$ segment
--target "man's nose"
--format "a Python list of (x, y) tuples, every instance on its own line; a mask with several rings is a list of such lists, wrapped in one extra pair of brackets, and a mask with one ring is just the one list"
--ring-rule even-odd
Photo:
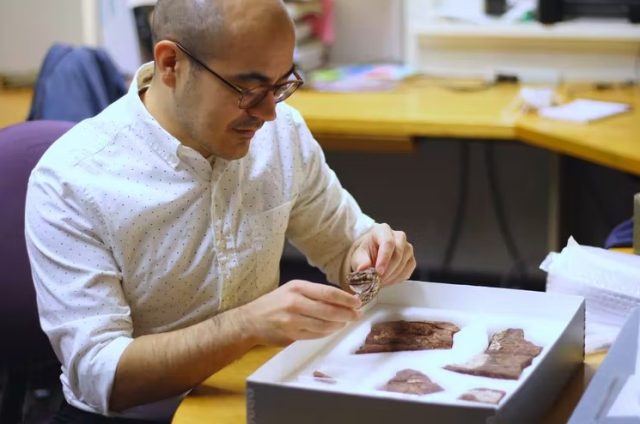
[(247, 109), (247, 111), (250, 115), (260, 119), (264, 121), (272, 121), (276, 119), (276, 104), (273, 93), (270, 91), (257, 105), (251, 108)]

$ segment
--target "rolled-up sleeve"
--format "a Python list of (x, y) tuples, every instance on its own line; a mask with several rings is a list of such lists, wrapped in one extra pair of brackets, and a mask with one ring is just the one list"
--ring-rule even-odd
[(44, 167), (39, 167), (32, 173), (28, 188), (25, 217), (25, 234), (36, 292), (41, 325), (63, 367), (62, 383), (67, 399), (76, 406), (86, 410), (88, 405), (94, 412), (109, 415), (108, 404), (118, 362), (123, 352), (132, 340), (132, 324), (130, 310), (122, 290), (120, 270), (104, 240), (104, 224), (86, 197), (78, 195), (82, 185), (72, 183)]
[(327, 164), (321, 148), (313, 137), (300, 114), (292, 109), (292, 116), (298, 144), (300, 148), (300, 163), (298, 179), (303, 182), (291, 213), (287, 236), (291, 243), (307, 257), (310, 264), (317, 267), (323, 271), (331, 283), (339, 284), (342, 263), (353, 242), (372, 227), (374, 223), (373, 219), (364, 214), (355, 200), (341, 185), (337, 177)]

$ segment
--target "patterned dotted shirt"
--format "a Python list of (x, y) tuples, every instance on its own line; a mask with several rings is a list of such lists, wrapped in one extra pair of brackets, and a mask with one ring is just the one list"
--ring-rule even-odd
[(213, 163), (182, 144), (162, 128), (148, 112), (137, 94), (153, 73), (152, 63), (140, 68), (129, 93), (95, 117), (81, 122), (53, 144), (32, 172), (28, 187), (25, 229), (42, 326), (62, 363), (62, 385), (67, 401), (78, 408), (107, 415), (138, 417), (171, 416), (176, 400), (135, 408), (118, 415), (107, 410), (117, 363), (123, 351), (135, 337), (183, 328), (248, 302), (276, 288), (279, 282), (279, 261), (286, 237), (335, 283), (340, 277), (342, 261), (352, 242), (373, 225), (326, 164), (322, 152), (297, 111), (283, 103), (277, 106), (277, 120), (267, 123), (256, 133), (246, 157), (232, 162), (218, 158)]

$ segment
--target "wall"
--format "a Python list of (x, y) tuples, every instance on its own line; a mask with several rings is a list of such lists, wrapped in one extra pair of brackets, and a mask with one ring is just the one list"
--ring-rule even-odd
[[(37, 71), (48, 48), (55, 42), (63, 42), (96, 46), (105, 35), (98, 23), (100, 16), (113, 16), (123, 7), (127, 7), (131, 0), (74, 0), (54, 1), (32, 0), (1, 0), (0, 8), (0, 73), (33, 73)], [(403, 37), (402, 28), (402, 0), (335, 0), (335, 30), (337, 42), (332, 48), (330, 58), (332, 63), (342, 63), (387, 61), (398, 62), (402, 60)], [(126, 73), (137, 67), (136, 57), (117, 43), (109, 43), (106, 48)], [(122, 33), (112, 32), (105, 38), (131, 38), (127, 32), (130, 28), (128, 24)], [(149, 0), (140, 3), (149, 4)]]
[(335, 22), (336, 42), (330, 52), (330, 62), (337, 64), (377, 62), (375, 61), (398, 62), (402, 60), (403, 33), (402, 28), (402, 6), (403, 0), (335, 0)]
[(53, 43), (58, 42), (92, 45), (97, 45), (95, 4), (95, 0), (74, 0), (54, 1), (32, 0), (1, 0), (0, 5), (0, 73), (17, 74), (27, 74), (36, 72), (39, 68), (46, 52)]
[[(496, 68), (505, 69), (539, 69), (540, 63), (551, 63), (565, 75), (582, 79), (596, 79), (601, 78), (621, 80), (634, 77), (634, 62), (640, 43), (581, 43), (571, 40), (565, 42), (518, 39), (514, 41), (477, 38), (443, 38), (419, 33), (433, 17), (435, 8), (448, 0), (335, 0), (336, 40), (330, 55), (331, 62), (336, 64), (359, 62), (389, 61), (397, 62), (405, 58), (420, 69), (435, 70), (447, 74), (468, 70), (477, 73)], [(0, 7), (0, 73), (31, 73), (38, 69), (46, 51), (54, 41), (97, 46), (101, 34), (97, 24), (98, 6), (125, 1), (122, 0), (81, 0), (47, 1), (37, 0), (2, 0)], [(477, 5), (478, 0), (464, 0)]]

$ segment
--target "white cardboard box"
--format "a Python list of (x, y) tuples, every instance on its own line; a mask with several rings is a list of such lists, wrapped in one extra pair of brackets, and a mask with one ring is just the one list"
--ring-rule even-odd
[(596, 423), (601, 424), (640, 424), (640, 381), (640, 318), (640, 306), (630, 315), (612, 347), (608, 351), (607, 355), (594, 376), (568, 422), (570, 424)]
[[(576, 296), (517, 290), (411, 281), (382, 290), (374, 305), (370, 305), (362, 320), (327, 338), (294, 343), (267, 362), (247, 379), (247, 422), (251, 424), (292, 423), (333, 423), (365, 424), (413, 422), (448, 423), (536, 423), (553, 403), (571, 375), (584, 360), (584, 299)], [(393, 319), (449, 320), (462, 327), (454, 337), (453, 350), (441, 350), (354, 355), (373, 323)], [(441, 366), (450, 363), (459, 363), (484, 350), (491, 334), (506, 328), (524, 328), (526, 339), (544, 347), (542, 351), (516, 381), (464, 375), (445, 370)], [(391, 393), (378, 390), (380, 386), (402, 368), (419, 369), (444, 388), (444, 392), (421, 396)], [(497, 405), (457, 400), (464, 388), (487, 387), (504, 390), (508, 393)], [(316, 369), (327, 372), (338, 378), (338, 384), (328, 384), (316, 381), (310, 375)], [(484, 335), (484, 341), (479, 346), (477, 334)]]

